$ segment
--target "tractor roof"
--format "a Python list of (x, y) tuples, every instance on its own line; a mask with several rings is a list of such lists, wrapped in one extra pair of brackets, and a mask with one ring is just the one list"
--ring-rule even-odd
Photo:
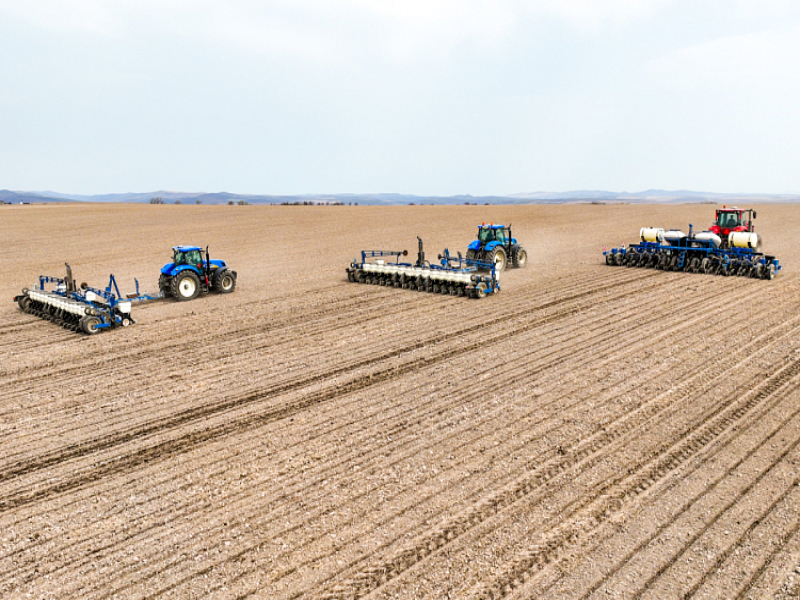
[(185, 252), (198, 250), (202, 250), (202, 248), (195, 246), (174, 246), (173, 249), (181, 252)]
[(507, 227), (503, 225), (493, 224), (486, 225), (485, 223), (479, 226), (480, 228), (493, 229), (503, 229)]

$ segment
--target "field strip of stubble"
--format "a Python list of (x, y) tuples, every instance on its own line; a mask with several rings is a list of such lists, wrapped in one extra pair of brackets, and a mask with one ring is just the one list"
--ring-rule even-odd
[[(35, 472), (45, 470), (69, 461), (103, 453), (114, 448), (196, 424), (203, 428), (187, 435), (186, 447), (237, 431), (244, 422), (260, 425), (283, 418), (345, 392), (359, 389), (389, 378), (398, 377), (409, 371), (474, 350), (487, 342), (463, 342), (472, 334), (508, 324), (533, 313), (523, 298), (511, 310), (500, 315), (494, 313), (480, 323), (441, 332), (401, 331), (387, 339), (376, 339), (365, 348), (357, 347), (342, 361), (339, 349), (331, 351), (319, 346), (314, 336), (320, 329), (336, 338), (353, 329), (347, 318), (323, 317), (324, 325), (309, 325), (304, 321), (298, 325), (302, 332), (284, 332), (288, 339), (306, 338), (318, 352), (304, 357), (304, 362), (322, 367), (305, 369), (300, 378), (293, 372), (272, 378), (270, 386), (202, 403), (203, 398), (190, 397), (163, 407), (162, 411), (132, 411), (133, 415), (112, 415), (104, 420), (87, 422), (84, 414), (72, 419), (55, 411), (48, 416), (60, 424), (56, 429), (37, 427), (30, 434), (18, 433), (15, 437), (15, 451), (11, 449), (0, 467), (0, 487)], [(584, 290), (539, 307), (545, 315), (528, 323), (530, 329), (572, 311), (592, 293)], [(26, 494), (1, 492), (0, 511), (23, 504)], [(595, 292), (623, 288), (636, 279), (622, 278), (599, 287)], [(59, 438), (80, 438), (79, 442), (60, 446), (48, 451), (46, 441)], [(274, 405), (268, 401), (301, 391), (306, 395), (302, 399)], [(231, 343), (223, 352), (232, 353), (244, 344), (230, 331)], [(179, 441), (171, 440), (154, 446), (157, 455), (166, 450), (162, 444), (175, 446)], [(88, 357), (85, 369), (95, 375), (96, 367)], [(51, 373), (48, 387), (59, 387), (58, 378)], [(509, 334), (501, 330), (492, 334), (500, 341)], [(208, 421), (219, 416), (221, 423), (213, 428)], [(270, 347), (280, 346), (282, 340), (272, 337)], [(232, 418), (230, 412), (246, 412), (240, 419)], [(149, 458), (145, 447), (141, 462), (146, 462)], [(163, 349), (151, 353), (156, 360)], [(72, 371), (65, 369), (62, 375), (67, 378)], [(260, 411), (258, 415), (249, 414), (255, 407)], [(209, 344), (219, 351), (220, 343)], [(380, 313), (366, 319), (380, 319)], [(427, 352), (433, 356), (413, 356)], [(548, 309), (554, 309), (555, 315), (548, 315)], [(404, 359), (403, 365), (391, 364)], [(365, 324), (359, 317), (359, 328)], [(33, 450), (35, 456), (24, 456)], [(209, 376), (217, 381), (217, 373)], [(38, 497), (47, 492), (39, 490)]]
[[(288, 570), (289, 572), (282, 574), (278, 574), (275, 576), (289, 576), (298, 569), (298, 567), (302, 568), (303, 565), (297, 565), (297, 560), (293, 561), (293, 566)], [(404, 509), (395, 515), (389, 518), (396, 519), (408, 516), (409, 509)], [(307, 509), (309, 508), (308, 504), (304, 504), (301, 511), (306, 511), (305, 516), (307, 519), (308, 515)], [(353, 485), (357, 485), (364, 477), (358, 477), (354, 478)], [(246, 554), (248, 550), (253, 550), (252, 548), (250, 549), (246, 549), (238, 554), (240, 559), (242, 555)], [(337, 525), (332, 525), (331, 530), (337, 529), (341, 529), (341, 524)], [(292, 533), (293, 532), (282, 531), (284, 532), (279, 531), (276, 535), (284, 535), (288, 533)], [(640, 348), (630, 348), (631, 353), (635, 353), (637, 351), (642, 349)], [(587, 350), (591, 349), (593, 345), (590, 341), (587, 345)], [(436, 491), (434, 490), (430, 497), (435, 499), (436, 495)], [(358, 520), (359, 516), (357, 512), (355, 516), (352, 520)], [(368, 502), (364, 505), (364, 510), (368, 510)], [(299, 530), (307, 529), (298, 525), (297, 528)], [(309, 531), (310, 530), (316, 531), (316, 528), (312, 527), (308, 527)], [(318, 561), (315, 570), (319, 570), (320, 566)], [(481, 478), (481, 482), (485, 482), (485, 474)], [(587, 361), (590, 360), (594, 360), (594, 357), (588, 358), (585, 357)], [(680, 314), (676, 313), (675, 315), (676, 319), (680, 317)], [(418, 495), (419, 489), (417, 486), (415, 493)], [(304, 548), (304, 553), (308, 553), (308, 549)], [(424, 551), (421, 556), (424, 556), (428, 551)], [(214, 568), (213, 564), (208, 567), (209, 569)], [(476, 397), (480, 396), (480, 390), (477, 391), (479, 392)], [(524, 446), (526, 442), (522, 441), (524, 442), (520, 445)], [(570, 392), (574, 394), (575, 390), (574, 389)], [(569, 397), (569, 392), (564, 395)], [(687, 326), (691, 326), (692, 323), (688, 323)], [(610, 360), (612, 360), (617, 357), (611, 357)], [(317, 553), (312, 552), (311, 555), (315, 555)], [(346, 541), (339, 544), (346, 544)], [(452, 399), (452, 396), (448, 396), (448, 398)], [(417, 449), (415, 448), (411, 450), (417, 451)], [(279, 516), (282, 520), (283, 515)], [(537, 413), (536, 409), (533, 413)], [(492, 510), (492, 514), (496, 511)], [(482, 487), (482, 483), (481, 485), (477, 487)], [(186, 579), (191, 579), (191, 575), (190, 577)], [(326, 477), (323, 474), (322, 477)], [(616, 390), (618, 393), (619, 389)], [(534, 437), (536, 435), (534, 432)], [(234, 561), (236, 558), (234, 556)], [(541, 460), (541, 457), (538, 458)], [(419, 501), (416, 502), (419, 504)], [(475, 482), (476, 484), (479, 482)], [(305, 490), (306, 492), (309, 490)], [(461, 524), (458, 525), (461, 526)]]

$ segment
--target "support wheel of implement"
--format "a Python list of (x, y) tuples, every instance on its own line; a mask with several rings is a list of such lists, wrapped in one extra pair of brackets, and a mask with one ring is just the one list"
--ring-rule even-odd
[(514, 249), (512, 258), (513, 264), (517, 268), (526, 268), (528, 260), (527, 252), (522, 246), (518, 246)]
[(487, 294), (487, 286), (485, 282), (479, 282), (475, 287), (475, 294), (478, 299), (484, 298)]
[(171, 286), (171, 277), (165, 273), (161, 273), (159, 277), (159, 291), (168, 297), (168, 296), (172, 295)]
[(500, 246), (498, 246), (488, 253), (487, 258), (487, 262), (494, 263), (496, 272), (502, 272), (506, 268), (507, 264), (507, 258), (506, 251)]
[(231, 293), (234, 291), (236, 284), (236, 275), (228, 269), (224, 269), (216, 275), (214, 282), (214, 289), (219, 293)]
[(181, 301), (186, 301), (196, 299), (200, 292), (200, 282), (199, 278), (193, 271), (187, 270), (183, 270), (173, 277), (171, 287), (172, 295)]
[(100, 332), (100, 328), (98, 327), (102, 322), (100, 318), (96, 316), (84, 316), (79, 320), (80, 329), (85, 333), (89, 335), (93, 335)]
[(765, 268), (765, 273), (764, 278), (768, 280), (770, 280), (774, 279), (775, 271), (775, 267), (772, 263)]
[(21, 310), (25, 312), (29, 312), (31, 300), (30, 297), (26, 295), (21, 295), (18, 300), (18, 304)]
[(615, 262), (613, 254), (609, 252), (605, 256), (605, 260), (606, 264), (610, 266), (614, 266)]

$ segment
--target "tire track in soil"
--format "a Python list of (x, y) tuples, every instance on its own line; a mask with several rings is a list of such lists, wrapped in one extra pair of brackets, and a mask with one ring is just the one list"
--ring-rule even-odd
[[(656, 539), (660, 537), (687, 511), (692, 508), (700, 497), (713, 489), (731, 473), (736, 470), (759, 449), (764, 447), (783, 430), (785, 424), (796, 418), (800, 414), (796, 411), (784, 420), (752, 450), (728, 467), (721, 471), (723, 475), (712, 481), (709, 481), (702, 491), (689, 499), (677, 510), (669, 520), (663, 523), (616, 562), (616, 566), (604, 571), (604, 575), (599, 579), (584, 593), (580, 597), (585, 600), (595, 594), (612, 579), (618, 576), (621, 570), (627, 567), (631, 560), (653, 544)], [(660, 568), (658, 573), (648, 580), (650, 585), (654, 581), (678, 559), (674, 559)], [(659, 491), (659, 495), (664, 496), (668, 495), (676, 484), (672, 482)], [(684, 472), (681, 479), (686, 479), (689, 475), (702, 468), (702, 464), (698, 464), (689, 470)], [(733, 436), (725, 442), (726, 447), (731, 445), (737, 439), (746, 435), (744, 429), (741, 434)], [(715, 454), (721, 453), (727, 448), (720, 448)], [(748, 423), (745, 428), (752, 427), (752, 423)], [(550, 583), (546, 590), (550, 589), (554, 583)], [(640, 596), (645, 591), (639, 591)], [(597, 543), (602, 543), (602, 539)]]
[[(733, 552), (744, 546), (745, 538), (755, 538), (755, 530), (763, 525), (767, 519), (779, 510), (781, 504), (787, 504), (791, 507), (800, 505), (800, 497), (788, 501), (790, 494), (798, 495), (798, 486), (800, 486), (800, 478), (796, 478), (788, 488), (772, 504), (758, 519), (754, 520), (752, 524), (742, 536), (738, 539), (736, 544), (729, 547), (724, 554), (715, 563), (714, 567), (717, 571), (721, 570), (725, 562), (732, 558)], [(747, 569), (741, 567), (741, 571), (747, 575), (746, 581), (740, 582), (740, 588), (734, 600), (744, 600), (751, 597), (751, 593), (757, 581), (761, 578), (773, 561), (790, 539), (800, 531), (800, 519), (795, 518), (795, 523), (774, 542), (770, 550), (752, 574), (747, 574)], [(696, 584), (684, 597), (696, 596), (701, 587), (705, 585), (714, 573), (708, 572), (702, 583)], [(749, 546), (759, 547), (764, 543), (760, 540), (756, 540)]]
[(645, 323), (640, 322), (639, 325), (640, 327), (645, 325)]
[[(54, 377), (60, 376), (72, 380), (80, 369), (94, 377), (105, 374), (110, 375), (114, 374), (114, 369), (109, 367), (104, 371), (98, 372), (98, 366), (94, 359), (88, 359), (82, 352), (80, 357), (85, 363), (85, 367), (77, 367), (73, 365), (59, 365), (58, 370), (43, 372), (42, 368), (37, 368), (34, 377), (26, 377), (28, 382), (35, 380), (50, 385)], [(248, 325), (244, 325), (245, 329), (217, 334), (208, 339), (207, 345), (216, 346), (220, 345), (223, 339), (227, 339), (236, 350), (248, 339), (258, 337), (271, 330), (269, 323), (266, 328), (260, 327), (254, 332)], [(160, 341), (162, 342), (143, 349), (136, 344), (132, 353), (116, 357), (117, 360), (135, 358), (142, 359), (148, 356), (158, 359), (166, 352), (182, 349), (184, 345)], [(351, 312), (363, 324), (370, 320), (378, 320), (382, 315), (375, 315), (373, 310), (369, 315), (365, 315), (356, 308)], [(391, 292), (377, 296), (382, 302), (390, 298), (395, 301), (398, 308), (405, 305), (403, 301), (399, 299), (399, 294)], [(306, 318), (295, 319), (291, 323), (304, 325), (310, 320)], [(370, 300), (375, 301), (378, 290), (369, 290), (373, 293)], [(256, 349), (268, 348), (275, 340), (266, 345), (257, 345)], [(581, 286), (576, 285), (569, 290), (586, 290)], [(617, 282), (630, 281), (630, 278), (619, 277)], [(329, 318), (338, 321), (343, 318), (339, 315), (335, 315)], [(321, 315), (326, 317), (330, 316), (328, 311), (321, 311)], [(65, 338), (75, 342), (76, 337), (69, 335)], [(173, 336), (164, 334), (163, 338), (170, 340)], [(277, 329), (285, 329), (282, 325), (278, 324)], [(17, 380), (10, 380), (9, 385)], [(391, 302), (387, 308), (391, 309)], [(295, 338), (289, 335), (290, 340)], [(311, 333), (305, 330), (305, 334)]]
[[(237, 560), (238, 560), (238, 558), (234, 559)], [(239, 557), (238, 553), (237, 556), (238, 557)], [(245, 552), (248, 550), (243, 551)], [(306, 508), (308, 508), (307, 506)], [(321, 533), (320, 535), (322, 535)], [(172, 589), (171, 587), (170, 589)], [(284, 533), (285, 533), (285, 532), (284, 531)], [(204, 572), (205, 572), (205, 571), (204, 570)], [(161, 593), (161, 592), (160, 591), (160, 593)]]
[[(430, 358), (410, 362), (400, 367), (389, 367), (340, 385), (338, 389), (320, 392), (258, 416), (246, 418), (243, 422), (233, 421), (145, 448), (83, 476), (25, 494), (0, 497), (0, 513), (94, 482), (108, 475), (159, 459), (164, 460), (195, 446), (246, 428), (257, 427), (293, 415), (306, 408), (389, 379), (393, 379), (428, 365), (447, 360), (472, 351), (487, 344), (498, 342), (505, 338), (505, 334), (482, 340), (469, 345), (443, 351)], [(37, 458), (6, 467), (0, 475), (0, 483), (67, 461), (121, 445), (139, 438), (163, 433), (210, 417), (229, 410), (302, 389), (318, 382), (431, 345), (455, 340), (474, 330), (475, 325), (436, 336), (358, 363), (331, 370), (303, 380), (291, 382), (239, 398), (180, 412), (174, 418), (149, 424), (135, 430), (80, 443)], [(594, 294), (627, 285), (632, 280), (625, 280), (549, 303), (539, 309), (556, 307), (567, 302), (585, 298)], [(528, 324), (518, 331), (525, 331), (573, 313), (575, 309), (568, 310), (544, 317)], [(489, 327), (503, 323), (508, 317), (504, 316), (488, 320), (482, 327)]]
[[(659, 455), (650, 469), (625, 479), (625, 488), (614, 490), (621, 482), (616, 481), (604, 486), (569, 515), (568, 526), (559, 525), (559, 529), (566, 529), (555, 540), (549, 539), (528, 552), (509, 569), (507, 573), (470, 596), (487, 600), (501, 598), (532, 580), (536, 573), (555, 562), (560, 554), (564, 554), (568, 545), (576, 545), (592, 531), (610, 520), (623, 509), (626, 501), (631, 501), (643, 494), (673, 471), (718, 439), (721, 434), (736, 423), (738, 430), (727, 443), (743, 436), (746, 428), (737, 423), (766, 400), (773, 397), (778, 388), (800, 375), (800, 359), (783, 370), (747, 401), (711, 422), (705, 419), (700, 428), (678, 442), (675, 448), (664, 457)], [(602, 510), (579, 515), (580, 510), (591, 504), (597, 497), (602, 497)], [(639, 598), (650, 585), (677, 559), (664, 566), (635, 597)], [(590, 596), (604, 583), (599, 581), (583, 598)], [(799, 439), (777, 460), (781, 460), (800, 443)], [(768, 406), (751, 418), (752, 422), (772, 407)], [(797, 417), (800, 412), (799, 408), (785, 422)], [(772, 405), (782, 401), (783, 395), (773, 399)], [(560, 513), (552, 518), (563, 523), (563, 518)], [(676, 516), (663, 526), (664, 530), (674, 521)], [(800, 383), (795, 382), (791, 389), (800, 389)], [(585, 525), (586, 521), (592, 523), (591, 528)], [(727, 411), (726, 405), (719, 412)]]
[[(503, 500), (488, 503), (479, 514), (462, 517), (461, 522), (456, 524), (456, 529), (448, 527), (443, 530), (432, 533), (414, 547), (407, 550), (390, 563), (374, 568), (375, 573), (380, 573), (380, 585), (400, 576), (403, 572), (452, 541), (468, 530), (480, 524), (501, 510), (517, 503), (518, 500), (530, 494), (534, 489), (546, 483), (567, 469), (577, 464), (604, 444), (599, 443), (576, 454), (567, 465), (563, 459), (558, 467), (552, 468), (543, 475), (539, 485), (527, 485), (516, 489)], [(362, 575), (364, 581), (354, 579), (322, 598), (336, 598), (347, 589), (349, 596), (358, 598), (378, 587), (377, 583), (370, 573)], [(642, 426), (642, 422), (633, 424), (617, 435), (608, 435), (609, 443), (631, 430)], [(710, 368), (703, 368), (694, 377), (703, 376)], [(652, 415), (648, 412), (647, 419)]]

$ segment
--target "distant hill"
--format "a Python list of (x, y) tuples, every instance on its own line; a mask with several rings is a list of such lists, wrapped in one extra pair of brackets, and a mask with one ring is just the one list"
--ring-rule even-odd
[(34, 192), (16, 192), (8, 190), (0, 190), (0, 202), (8, 204), (33, 203), (62, 202), (70, 202), (73, 200), (53, 197), (42, 196)]
[(565, 192), (537, 192), (482, 196), (463, 195), (449, 196), (425, 196), (391, 193), (355, 194), (255, 195), (224, 192), (211, 193), (199, 192), (158, 191), (142, 193), (122, 193), (91, 195), (78, 195), (47, 191), (35, 192), (0, 190), (0, 201), (7, 203), (82, 202), (121, 203), (149, 203), (152, 198), (160, 198), (166, 203), (194, 204), (199, 200), (201, 204), (224, 204), (242, 201), (252, 204), (342, 203), (347, 204), (372, 205), (435, 204), (444, 205), (483, 204), (549, 204), (601, 202), (648, 203), (687, 203), (710, 202), (723, 203), (800, 202), (800, 195), (782, 194), (748, 194), (701, 192), (682, 190), (669, 191), (652, 189), (633, 193), (596, 190), (581, 190)]

